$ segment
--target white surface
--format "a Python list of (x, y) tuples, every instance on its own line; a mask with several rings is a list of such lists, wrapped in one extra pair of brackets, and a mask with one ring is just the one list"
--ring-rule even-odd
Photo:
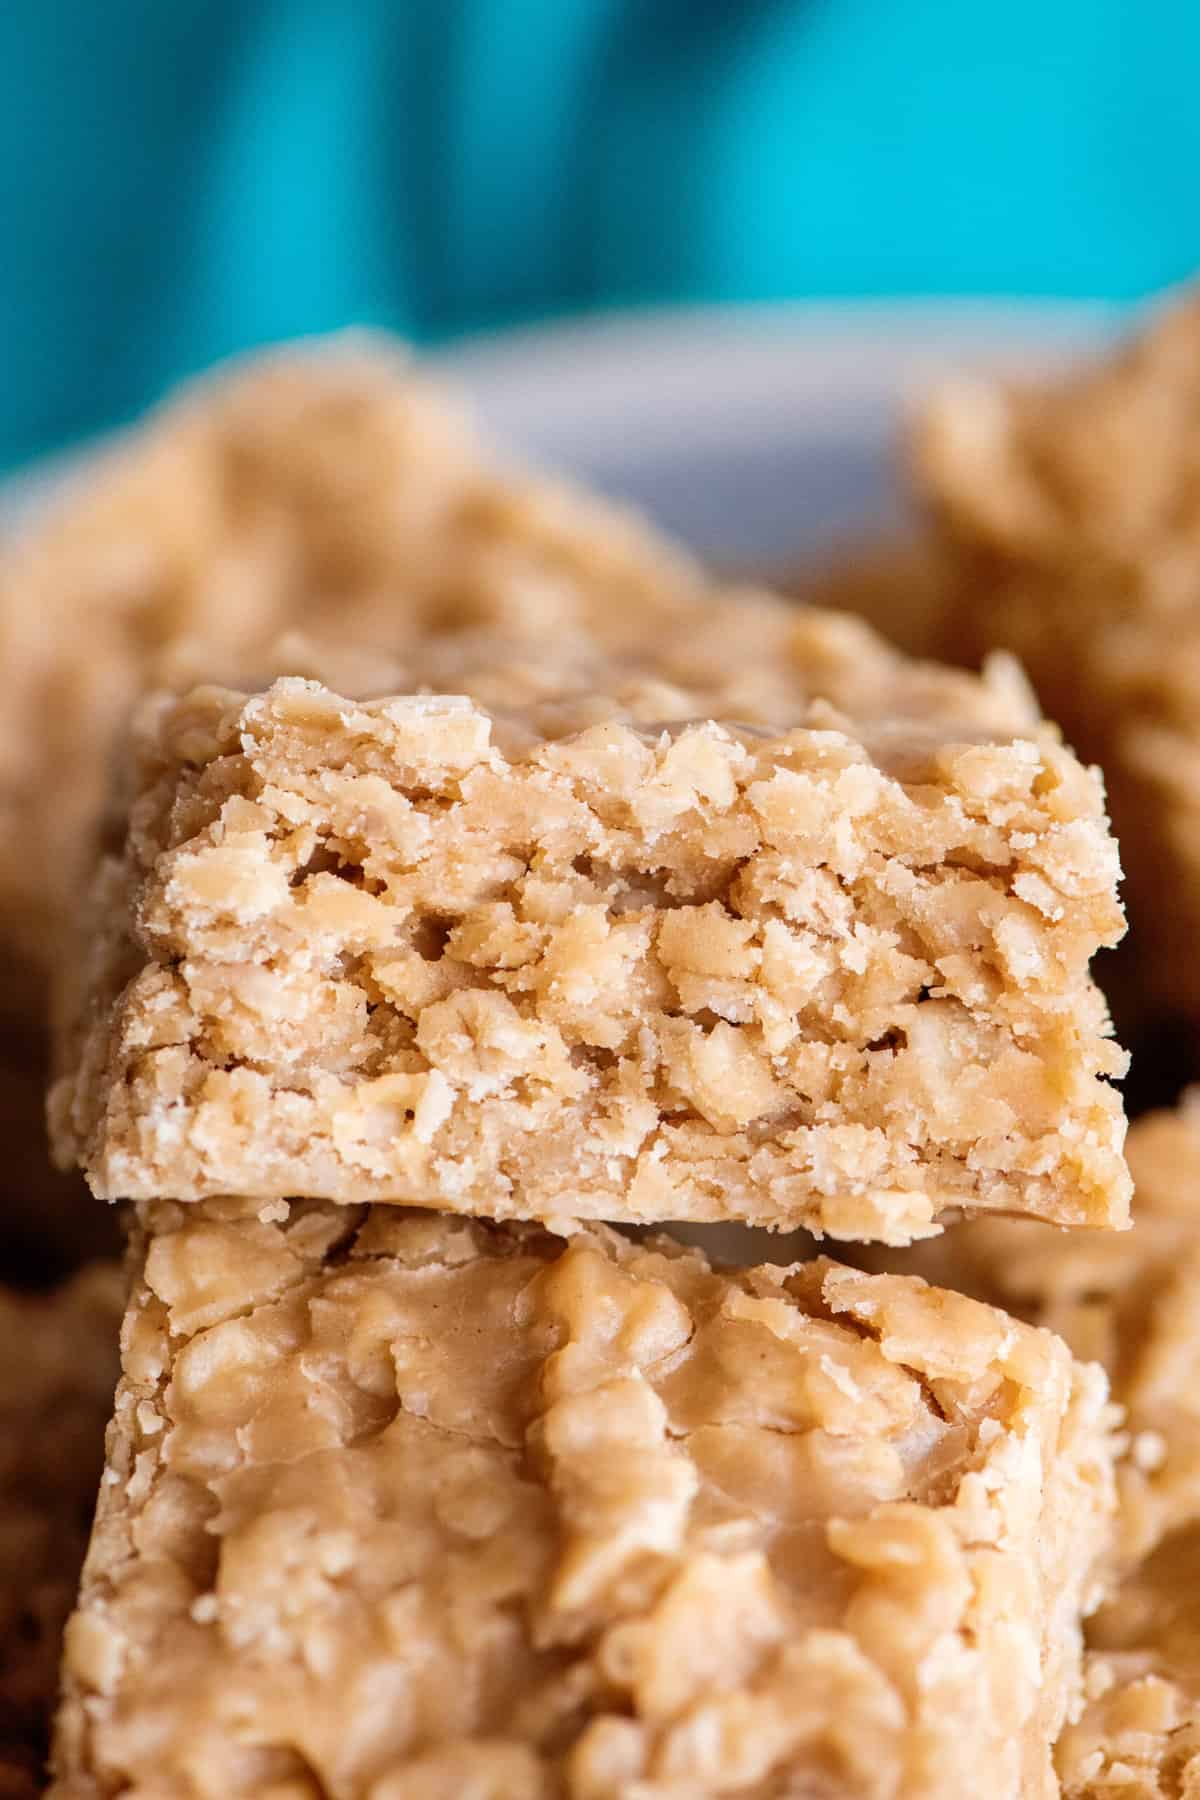
[(1002, 305), (959, 302), (751, 308), (615, 317), (465, 344), (437, 360), (471, 397), (491, 433), (535, 458), (636, 502), (702, 552), (726, 562), (770, 565), (817, 548), (864, 526), (887, 524), (898, 512), (890, 450), (906, 405), (941, 374), (962, 367), (1038, 368), (1098, 347), (1113, 333), (1119, 315), (1111, 307), (1070, 304)]
[[(492, 437), (527, 457), (589, 480), (640, 505), (698, 549), (723, 561), (769, 565), (814, 550), (861, 526), (884, 524), (897, 512), (888, 452), (905, 403), (940, 373), (957, 367), (1041, 365), (1099, 345), (1112, 330), (1116, 314), (1105, 306), (983, 304), (962, 302), (718, 309), (611, 317), (463, 343), (432, 359), (468, 395)], [(0, 486), (0, 518), (29, 514), (86, 461), (86, 451), (23, 472)]]

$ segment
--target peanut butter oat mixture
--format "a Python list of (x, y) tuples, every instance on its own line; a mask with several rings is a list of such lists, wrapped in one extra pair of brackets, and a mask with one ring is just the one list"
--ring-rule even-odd
[(1054, 1794), (1048, 1749), (1077, 1687), (1078, 1628), (1112, 1503), (1104, 1384), (1054, 1337), (911, 1279), (867, 1276), (829, 1263), (721, 1274), (665, 1238), (636, 1245), (602, 1228), (562, 1238), (390, 1209), (228, 1202), (143, 1211), (142, 1270), (123, 1329), (124, 1372), (80, 1609), (69, 1626), (55, 1796), (230, 1800), (248, 1794), (402, 1800), (704, 1800), (707, 1795), (958, 1799), (985, 1766), (990, 1800)]
[(256, 362), (191, 394), (114, 451), (0, 559), (0, 669), (4, 670), (4, 732), (0, 734), (0, 842), (20, 849), (0, 859), (0, 924), (5, 942), (43, 962), (56, 957), (63, 912), (70, 911), (103, 793), (106, 749), (144, 688), (214, 679), (246, 683), (306, 670), (309, 653), (296, 634), (343, 660), (363, 691), (379, 692), (379, 661), (423, 657), (430, 642), (489, 634), (507, 659), (523, 650), (551, 663), (601, 650), (657, 677), (705, 691), (705, 711), (788, 722), (814, 693), (844, 705), (902, 677), (933, 711), (1029, 722), (1026, 698), (982, 689), (968, 677), (905, 663), (868, 634), (816, 612), (807, 625), (777, 599), (720, 592), (685, 553), (617, 506), (495, 463), (440, 394), (384, 343), (350, 340)]
[(21, 1295), (0, 1287), (0, 1795), (5, 1800), (29, 1800), (43, 1789), (41, 1776), (56, 1693), (62, 1628), (75, 1599), (103, 1457), (104, 1434), (118, 1373), (117, 1334), (124, 1287), (117, 1266), (96, 1264), (50, 1296)]
[(645, 694), (588, 702), (588, 727), (555, 700), (494, 716), (463, 698), (399, 698), (360, 705), (292, 679), (252, 698), (212, 688), (151, 707), (140, 743), (127, 852), (101, 874), (91, 986), (53, 1107), (64, 1155), (78, 1155), (99, 1195), (193, 1199), (222, 1192), (404, 1201), (503, 1218), (731, 1219), (901, 1242), (929, 1232), (946, 1205), (1008, 1210), (1098, 1226), (1124, 1223), (1127, 1193), (1119, 1096), (1103, 1077), (1122, 1068), (1087, 959), (1122, 930), (1099, 784), (1048, 736), (1001, 737), (904, 720), (863, 728), (823, 707), (784, 735), (703, 721), (647, 724)]
[(1136, 1185), (1134, 1230), (1127, 1238), (1078, 1237), (1028, 1223), (975, 1222), (903, 1256), (902, 1265), (1008, 1308), (1064, 1336), (1078, 1357), (1103, 1362), (1112, 1377), (1114, 1397), (1125, 1407), (1128, 1448), (1118, 1467), (1117, 1591), (1088, 1626), (1088, 1690), (1094, 1697), (1058, 1751), (1064, 1792), (1072, 1800), (1189, 1800), (1200, 1791), (1200, 1091), (1174, 1112), (1147, 1116), (1131, 1129), (1127, 1150)]
[(968, 660), (1002, 645), (1022, 658), (1043, 703), (1081, 755), (1102, 764), (1129, 879), (1136, 984), (1173, 1009), (1200, 1009), (1200, 731), (1200, 303), (1194, 299), (1163, 316), (1111, 358), (1054, 382), (1024, 386), (976, 379), (952, 384), (926, 404), (912, 446), (918, 492), (935, 519), (948, 574), (947, 630), (941, 653)]
[(65, 942), (93, 854), (111, 745), (147, 684), (179, 689), (213, 678), (254, 686), (277, 674), (318, 675), (347, 693), (465, 690), (489, 705), (522, 706), (557, 692), (584, 720), (590, 696), (638, 690), (641, 718), (707, 717), (792, 722), (819, 694), (868, 717), (908, 710), (990, 731), (1032, 728), (1036, 710), (1012, 670), (998, 663), (985, 681), (903, 659), (852, 622), (761, 595), (718, 589), (684, 553), (618, 508), (492, 460), (443, 395), (386, 343), (349, 339), (254, 362), (187, 395), (96, 463), (0, 557), (0, 985), (5, 1037), (19, 1046), (0, 1066), (0, 1107), (9, 1129), (10, 1180), (0, 1183), (6, 1230), (47, 1269), (93, 1251), (100, 1218), (73, 1232), (82, 1214), (73, 1185), (44, 1178), (44, 1134), (27, 1096), (43, 1059), (46, 969), (72, 973)]

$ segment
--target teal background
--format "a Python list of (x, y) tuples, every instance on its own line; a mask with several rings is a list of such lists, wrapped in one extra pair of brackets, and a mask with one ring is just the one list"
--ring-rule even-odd
[(1187, 0), (644, 0), (2, 0), (0, 25), (0, 463), (11, 463), (130, 416), (179, 376), (243, 346), (361, 320), (394, 326), (422, 341), (599, 306), (778, 298), (939, 294), (1134, 297), (1187, 276), (1200, 259), (1200, 7)]

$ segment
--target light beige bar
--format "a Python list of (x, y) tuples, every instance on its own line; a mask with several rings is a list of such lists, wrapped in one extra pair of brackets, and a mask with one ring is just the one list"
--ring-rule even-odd
[(911, 1279), (870, 1277), (827, 1262), (724, 1274), (663, 1238), (638, 1244), (599, 1228), (570, 1238), (377, 1207), (229, 1203), (152, 1208), (124, 1336), (124, 1371), (80, 1607), (68, 1630), (56, 1800), (356, 1796), (369, 1800), (672, 1800), (810, 1792), (863, 1800), (958, 1800), (983, 1766), (992, 1800), (1052, 1795), (1050, 1745), (1078, 1688), (1080, 1623), (1112, 1508), (1108, 1412), (1102, 1375), (1074, 1364), (1059, 1339)]
[(61, 1155), (78, 1158), (100, 1196), (192, 1199), (225, 1192), (407, 1202), (508, 1219), (731, 1220), (898, 1243), (930, 1232), (945, 1207), (999, 1210), (1110, 1228), (1127, 1220), (1122, 1107), (1106, 1076), (1124, 1067), (1087, 966), (1093, 950), (1121, 934), (1116, 861), (1097, 782), (1044, 731), (1022, 736), (902, 715), (866, 726), (817, 705), (794, 730), (646, 719), (660, 688), (565, 703), (556, 693), (492, 712), (462, 697), (410, 696), (360, 703), (294, 679), (253, 697), (211, 688), (151, 708), (139, 743), (125, 856), (107, 863), (98, 888), (93, 957), (53, 1107)]

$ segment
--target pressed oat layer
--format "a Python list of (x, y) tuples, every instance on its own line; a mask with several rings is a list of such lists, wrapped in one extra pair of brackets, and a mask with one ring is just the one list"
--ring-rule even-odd
[(912, 1279), (867, 1276), (826, 1262), (724, 1274), (664, 1238), (636, 1245), (601, 1227), (572, 1237), (386, 1209), (227, 1202), (148, 1209), (99, 1514), (66, 1654), (67, 1690), (57, 1743), (58, 1800), (171, 1793), (174, 1800), (337, 1794), (358, 1800), (687, 1800), (814, 1793), (865, 1800), (957, 1799), (986, 1765), (991, 1800), (1052, 1795), (1049, 1745), (1078, 1685), (1079, 1622), (1112, 1503), (1105, 1385), (1053, 1336)]
[(252, 698), (210, 688), (151, 709), (141, 741), (126, 851), (100, 878), (93, 966), (53, 1105), (61, 1153), (79, 1157), (99, 1195), (193, 1199), (224, 1192), (406, 1202), (498, 1217), (739, 1220), (899, 1242), (930, 1231), (944, 1206), (1002, 1209), (1097, 1226), (1124, 1223), (1127, 1188), (1119, 1098), (1104, 1076), (1121, 1068), (1087, 958), (1122, 929), (1099, 785), (1046, 733), (1013, 740), (906, 720), (864, 729), (821, 707), (785, 734), (706, 723), (642, 724), (646, 702), (590, 701), (587, 729), (553, 702), (493, 716), (463, 698), (407, 697), (357, 705), (313, 684), (287, 680)]
[(1087, 1685), (1091, 1700), (1079, 1720), (1065, 1733), (1057, 1755), (1065, 1795), (1072, 1800), (1189, 1800), (1200, 1791), (1200, 1096), (1197, 1092), (1176, 1112), (1150, 1115), (1131, 1129), (1127, 1150), (1136, 1185), (1133, 1232), (1120, 1239), (1058, 1233), (1038, 1224), (977, 1221), (903, 1256), (901, 1265), (1006, 1307), (1064, 1336), (1077, 1356), (1103, 1362), (1126, 1414), (1127, 1450), (1118, 1466), (1117, 1589), (1088, 1626)]
[(958, 381), (930, 398), (915, 433), (913, 463), (919, 495), (937, 522), (945, 616), (944, 653), (968, 661), (1001, 645), (1021, 656), (1043, 703), (1081, 755), (1102, 765), (1129, 877), (1131, 1014), (1150, 996), (1173, 1010), (1200, 1011), (1200, 768), (1200, 302), (1193, 297), (1106, 358), (1059, 379), (1020, 384), (982, 380)]
[(118, 1373), (117, 1337), (124, 1287), (117, 1266), (96, 1264), (47, 1297), (0, 1289), (0, 1795), (5, 1800), (32, 1800), (41, 1790), (50, 1719), (57, 1694), (61, 1630), (74, 1601), (103, 1459), (104, 1435)]

